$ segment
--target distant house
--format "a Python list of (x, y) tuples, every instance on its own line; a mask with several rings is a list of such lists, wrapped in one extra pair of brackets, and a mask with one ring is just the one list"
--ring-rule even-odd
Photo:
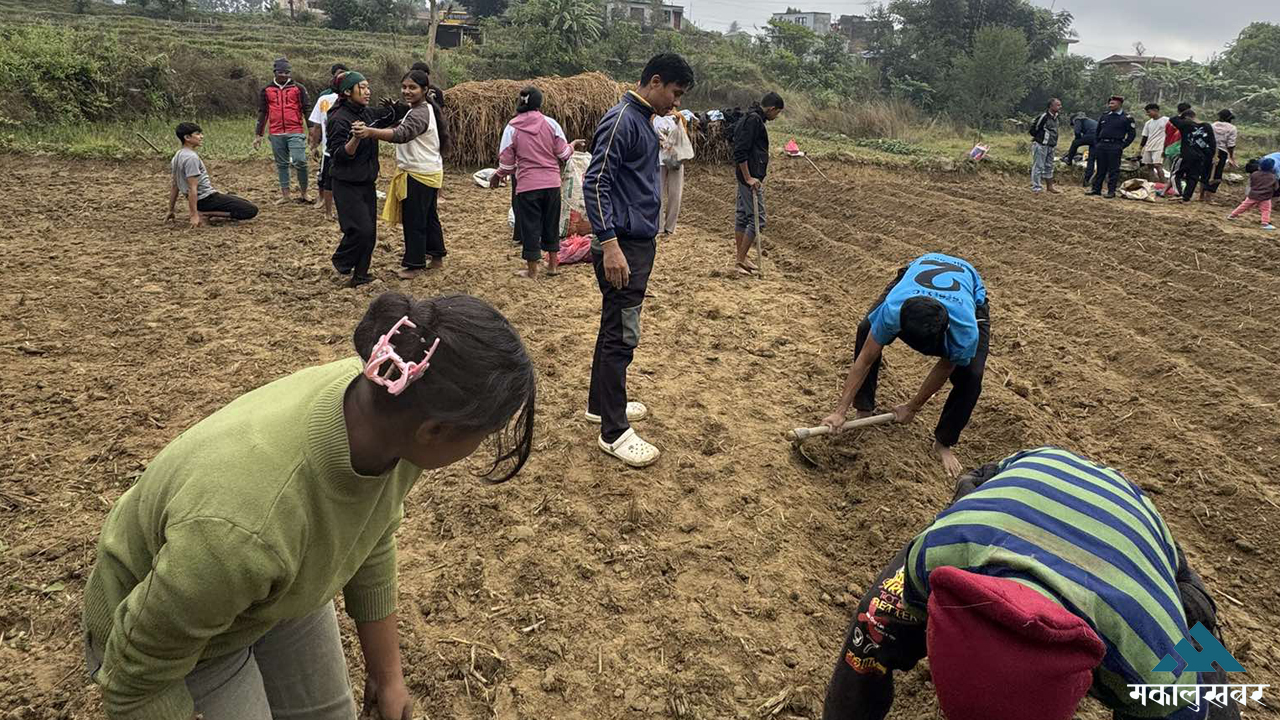
[(1143, 72), (1147, 67), (1158, 66), (1170, 67), (1181, 64), (1181, 61), (1165, 57), (1115, 54), (1103, 59), (1098, 62), (1098, 66), (1112, 68), (1118, 75), (1125, 76)]
[(654, 3), (641, 0), (612, 0), (609, 4), (611, 17), (616, 18), (620, 17), (647, 27), (660, 27), (678, 31), (682, 29), (685, 9), (683, 5), (661, 4), (661, 17), (657, 17)]
[(872, 31), (875, 23), (864, 16), (856, 15), (841, 15), (835, 26), (836, 30), (845, 41), (847, 50), (852, 53), (861, 55), (868, 50)]
[(774, 20), (795, 24), (805, 27), (820, 35), (826, 35), (832, 32), (832, 17), (830, 13), (804, 12), (789, 9), (788, 12), (772, 14)]
[[(438, 27), (436, 37), (436, 46), (443, 49), (459, 47), (466, 38), (478, 43), (482, 41), (482, 34), (481, 29), (472, 15), (464, 10), (446, 9), (440, 11)], [(415, 14), (416, 19), (425, 25), (431, 21), (429, 9), (420, 9)]]

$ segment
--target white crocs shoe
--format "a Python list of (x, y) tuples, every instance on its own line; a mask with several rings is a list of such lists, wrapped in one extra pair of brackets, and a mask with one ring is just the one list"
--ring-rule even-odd
[(630, 467), (641, 468), (651, 465), (659, 459), (660, 452), (656, 447), (640, 438), (635, 432), (633, 428), (630, 428), (612, 444), (604, 441), (602, 437), (598, 438), (598, 445), (607, 454), (620, 460)]
[[(647, 417), (648, 413), (647, 407), (643, 404), (639, 402), (628, 402), (626, 409), (627, 422), (637, 422), (643, 420)], [(601, 423), (602, 419), (600, 415), (587, 412), (583, 414), (587, 420), (594, 423)]]

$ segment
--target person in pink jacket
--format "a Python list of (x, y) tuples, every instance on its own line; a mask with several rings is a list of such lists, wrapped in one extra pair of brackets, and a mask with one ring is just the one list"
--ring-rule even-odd
[(528, 86), (521, 91), (516, 109), (517, 114), (505, 129), (499, 155), (499, 167), (490, 180), (491, 187), (497, 188), (505, 177), (515, 174), (516, 192), (514, 207), (517, 229), (523, 245), (522, 256), (528, 267), (516, 273), (520, 277), (534, 279), (537, 275), (542, 252), (548, 252), (548, 275), (557, 274), (560, 233), (559, 224), (561, 209), (561, 165), (569, 159), (574, 151), (585, 147), (584, 139), (568, 143), (560, 124), (540, 112), (544, 96), (536, 87)]

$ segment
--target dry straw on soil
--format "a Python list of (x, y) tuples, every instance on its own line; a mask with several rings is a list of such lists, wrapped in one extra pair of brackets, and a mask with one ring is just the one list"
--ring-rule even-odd
[(501, 137), (506, 124), (514, 115), (519, 91), (530, 84), (536, 87), (544, 94), (543, 113), (557, 120), (562, 126), (569, 140), (580, 138), (590, 139), (604, 113), (615, 104), (628, 89), (601, 73), (587, 73), (568, 78), (546, 77), (528, 81), (502, 80), (463, 83), (448, 89), (446, 98), (451, 144), (447, 157), (452, 164), (467, 167), (496, 165)]

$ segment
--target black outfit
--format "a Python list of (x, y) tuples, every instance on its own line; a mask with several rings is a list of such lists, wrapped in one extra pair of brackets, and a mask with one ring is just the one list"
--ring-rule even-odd
[(350, 140), (352, 123), (359, 121), (369, 126), (381, 126), (395, 120), (395, 112), (390, 108), (371, 109), (342, 99), (329, 112), (326, 123), (327, 141), (331, 164), (330, 172), (334, 197), (342, 238), (332, 257), (332, 263), (339, 273), (352, 275), (352, 287), (370, 281), (369, 270), (377, 237), (377, 200), (375, 184), (379, 173), (378, 140), (371, 138), (361, 140), (353, 153), (347, 153), (345, 145)]
[(1209, 176), (1217, 151), (1215, 137), (1211, 125), (1180, 116), (1169, 120), (1181, 133), (1180, 155), (1181, 162), (1173, 181), (1183, 202), (1191, 202), (1198, 184), (1209, 185)]
[(252, 219), (258, 214), (259, 209), (249, 201), (234, 195), (215, 192), (197, 201), (197, 211), (202, 212), (225, 212), (230, 214), (231, 219), (238, 221)]
[[(909, 542), (889, 563), (870, 586), (858, 605), (841, 650), (824, 704), (823, 720), (882, 720), (888, 713), (894, 698), (893, 671), (910, 671), (927, 653), (927, 618), (919, 619), (902, 603), (900, 582), (895, 579), (905, 565), (911, 546)], [(1175, 577), (1188, 627), (1201, 623), (1221, 641), (1216, 606), (1198, 574), (1190, 568), (1182, 549), (1177, 546), (1178, 565)], [(960, 477), (949, 507), (978, 488), (997, 473), (998, 463), (989, 463)], [(1224, 708), (1210, 703), (1207, 720), (1240, 720), (1240, 710), (1234, 700)], [(1225, 671), (1215, 666), (1215, 672), (1207, 676), (1209, 684), (1226, 684), (1230, 682)], [(885, 669), (884, 674), (860, 673), (853, 668), (854, 664), (873, 667), (877, 664)], [(870, 642), (873, 621), (879, 643)], [(1133, 720), (1116, 712), (1113, 720)], [(873, 600), (877, 606), (868, 618)]]
[(1206, 183), (1206, 190), (1211, 193), (1216, 193), (1221, 185), (1227, 164), (1230, 156), (1227, 149), (1219, 147), (1217, 151), (1217, 162), (1212, 167), (1212, 171), (1208, 181)]
[[(955, 366), (949, 378), (952, 386), (935, 429), (935, 438), (939, 444), (949, 448), (956, 444), (963, 429), (967, 426), (981, 393), (986, 361), (989, 353), (990, 335), (989, 301), (976, 305), (975, 312), (979, 334), (978, 346), (974, 356), (966, 366)], [(854, 399), (854, 408), (859, 411), (872, 412), (876, 409), (876, 394), (882, 358), (877, 358), (870, 369)], [(871, 329), (870, 317), (902, 278), (907, 268), (903, 267), (871, 307), (857, 328), (854, 358), (861, 353)]]
[(656, 253), (656, 241), (652, 238), (633, 238), (618, 235), (617, 242), (627, 261), (630, 271), (628, 285), (618, 290), (606, 279), (602, 252), (593, 250), (592, 257), (598, 284), (603, 297), (600, 326), (593, 358), (587, 411), (602, 418), (601, 437), (605, 442), (614, 443), (630, 426), (626, 416), (627, 395), (626, 388), (627, 371), (640, 339), (640, 316), (645, 293)]
[(438, 212), (439, 189), (427, 186), (410, 175), (407, 179), (407, 194), (402, 206), (402, 224), (404, 233), (405, 249), (401, 263), (403, 267), (410, 269), (420, 269), (426, 267), (427, 256), (437, 259), (443, 258), (447, 253), (444, 243), (443, 234)]
[(529, 262), (538, 262), (542, 257), (542, 252), (558, 252), (560, 245), (559, 223), (561, 211), (560, 187), (530, 191), (517, 194), (514, 207), (517, 235), (522, 241), (522, 258)]
[(740, 164), (746, 162), (751, 176), (761, 181), (766, 178), (769, 161), (769, 139), (766, 124), (765, 110), (758, 105), (754, 105), (750, 109), (739, 123), (735, 131), (733, 145), (733, 156), (738, 184), (746, 185), (746, 179), (742, 176)]
[(331, 164), (333, 159), (322, 153), (320, 160), (317, 181), (318, 188), (323, 191), (332, 191)]
[(1098, 121), (1097, 140), (1094, 153), (1098, 156), (1097, 169), (1093, 179), (1092, 194), (1100, 194), (1104, 178), (1107, 182), (1109, 198), (1114, 196), (1118, 185), (1121, 160), (1124, 149), (1133, 142), (1136, 135), (1136, 124), (1132, 116), (1122, 110), (1105, 113)]
[(1093, 178), (1097, 159), (1096, 154), (1097, 121), (1089, 118), (1078, 118), (1072, 122), (1074, 137), (1064, 160), (1068, 165), (1074, 165), (1077, 150), (1081, 147), (1087, 147), (1089, 151), (1082, 185), (1088, 186)]

